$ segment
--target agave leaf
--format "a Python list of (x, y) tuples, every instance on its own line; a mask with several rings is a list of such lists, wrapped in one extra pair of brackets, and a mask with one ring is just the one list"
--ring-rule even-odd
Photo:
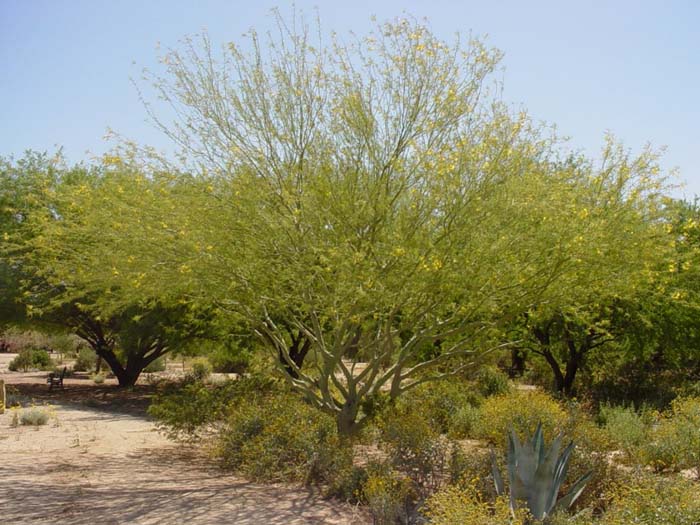
[(554, 473), (554, 482), (558, 488), (562, 485), (567, 475), (569, 459), (574, 447), (573, 440), (565, 449), (558, 461)]
[(497, 495), (501, 496), (501, 495), (505, 494), (504, 482), (499, 469), (496, 462), (496, 458), (495, 454), (493, 450), (491, 450), (491, 456), (492, 476), (493, 474), (495, 488)]
[(544, 454), (544, 448), (545, 450), (543, 431), (541, 422), (539, 422), (536, 428), (536, 430), (533, 436), (532, 441), (535, 454), (538, 464), (543, 462)]
[(557, 502), (555, 506), (555, 510), (559, 508), (568, 508), (572, 506), (581, 494), (585, 487), (585, 486), (592, 476), (593, 472), (591, 471), (580, 477), (574, 484), (573, 484), (568, 493)]
[(559, 453), (561, 442), (561, 436), (558, 436), (553, 442), (551, 447), (546, 453), (538, 466), (533, 482), (530, 487), (530, 492), (528, 500), (530, 510), (534, 517), (538, 519), (543, 519), (549, 514), (555, 503), (559, 490), (554, 473), (559, 459)]

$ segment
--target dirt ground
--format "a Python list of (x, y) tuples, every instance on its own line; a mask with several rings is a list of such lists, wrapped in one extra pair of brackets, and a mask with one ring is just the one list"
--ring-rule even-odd
[(127, 391), (115, 389), (113, 385), (96, 385), (86, 377), (66, 380), (65, 389), (48, 392), (44, 373), (8, 373), (5, 367), (12, 355), (0, 354), (0, 377), (25, 404), (50, 405), (51, 418), (48, 424), (40, 427), (12, 426), (13, 410), (7, 410), (0, 418), (0, 523), (129, 524), (145, 525), (166, 524), (308, 525), (313, 524), (361, 525), (371, 523), (357, 508), (326, 500), (319, 495), (299, 487), (280, 485), (257, 485), (235, 477), (213, 465), (199, 449), (173, 443), (157, 432), (145, 413), (152, 387), (141, 385)]

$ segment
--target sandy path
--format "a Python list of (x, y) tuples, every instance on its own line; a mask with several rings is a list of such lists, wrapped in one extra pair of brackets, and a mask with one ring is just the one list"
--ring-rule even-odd
[(142, 416), (58, 401), (54, 405), (54, 416), (47, 426), (11, 428), (11, 410), (0, 416), (0, 523), (14, 524), (58, 522), (68, 524), (182, 524), (297, 525), (318, 524), (359, 525), (369, 523), (355, 508), (328, 501), (298, 487), (259, 485), (240, 480), (212, 466), (195, 450), (173, 444), (155, 431), (152, 423)]

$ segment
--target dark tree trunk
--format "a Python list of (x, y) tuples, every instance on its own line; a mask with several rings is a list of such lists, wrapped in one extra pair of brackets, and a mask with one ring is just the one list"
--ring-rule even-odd
[(511, 378), (522, 377), (525, 371), (526, 355), (525, 350), (518, 348), (513, 348), (511, 351), (511, 365), (509, 371), (509, 375)]
[(280, 348), (278, 355), (279, 361), (291, 378), (298, 379), (299, 375), (296, 369), (301, 369), (306, 356), (311, 348), (311, 341), (300, 332), (297, 334), (292, 336), (292, 342), (286, 352)]

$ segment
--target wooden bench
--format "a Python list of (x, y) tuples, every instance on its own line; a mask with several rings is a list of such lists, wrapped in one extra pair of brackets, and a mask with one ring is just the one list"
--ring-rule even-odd
[(49, 386), (49, 390), (53, 390), (52, 389), (54, 385), (59, 386), (63, 389), (63, 381), (68, 367), (64, 367), (61, 373), (57, 374), (54, 372), (50, 373), (47, 378), (47, 383)]

